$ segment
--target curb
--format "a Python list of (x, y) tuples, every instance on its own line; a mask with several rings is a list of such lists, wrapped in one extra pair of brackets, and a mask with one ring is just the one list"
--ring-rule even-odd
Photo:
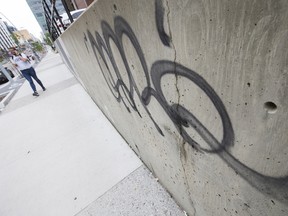
[(14, 88), (13, 90), (8, 91), (0, 94), (0, 97), (4, 95), (6, 95), (3, 97), (5, 98), (1, 100), (0, 103), (0, 110), (1, 112), (10, 101), (12, 99), (16, 92)]

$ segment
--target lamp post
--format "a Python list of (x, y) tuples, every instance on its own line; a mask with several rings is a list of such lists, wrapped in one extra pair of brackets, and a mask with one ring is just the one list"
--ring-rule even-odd
[(0, 13), (4, 18), (10, 22), (11, 25), (12, 23), (12, 26), (16, 29), (17, 29), (15, 25), (1, 12)]
[[(5, 75), (8, 80), (12, 82), (14, 81), (8, 72), (5, 68), (6, 67), (2, 67), (4, 66), (0, 63), (0, 68), (1, 72)], [(0, 13), (1, 15), (11, 23), (11, 22), (1, 11)], [(12, 24), (15, 29), (16, 27)]]
[[(10, 81), (12, 86), (16, 86), (20, 85), (19, 83), (15, 82), (15, 81), (8, 72), (5, 68), (1, 63), (0, 61), (0, 69), (9, 81)], [(1, 12), (0, 13), (4, 18), (10, 22), (14, 28), (15, 29), (18, 31), (15, 25)], [(23, 37), (20, 32), (19, 33), (21, 37)]]
[[(22, 35), (20, 31), (19, 32), (17, 28), (13, 23), (13, 22), (0, 11), (0, 13), (8, 22), (9, 20), (9, 22), (19, 34), (21, 39), (24, 41), (26, 41), (24, 36)], [(15, 36), (17, 37), (16, 34)]]

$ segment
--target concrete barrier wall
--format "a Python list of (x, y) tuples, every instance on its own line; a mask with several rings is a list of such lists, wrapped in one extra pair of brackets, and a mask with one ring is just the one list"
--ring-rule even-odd
[(188, 214), (202, 216), (209, 215), (262, 215), (288, 215), (288, 111), (288, 76), (288, 0), (233, 0), (176, 0), (137, 0), (98, 0), (57, 40), (58, 47), (65, 47), (67, 59), (73, 62), (75, 72), (93, 99), (129, 144)]

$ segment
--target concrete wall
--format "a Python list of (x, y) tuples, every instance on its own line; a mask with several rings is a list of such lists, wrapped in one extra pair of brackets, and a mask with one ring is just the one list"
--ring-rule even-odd
[(98, 0), (56, 41), (60, 50), (67, 50), (63, 55), (73, 66), (75, 72), (93, 99), (129, 144), (176, 200), (190, 215), (208, 216), (221, 215), (278, 215), (288, 216), (288, 111), (288, 76), (288, 0), (282, 0), (176, 0), (142, 0)]

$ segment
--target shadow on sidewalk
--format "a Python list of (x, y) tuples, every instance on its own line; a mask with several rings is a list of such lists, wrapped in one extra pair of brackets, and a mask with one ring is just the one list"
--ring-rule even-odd
[(7, 107), (1, 112), (4, 114), (13, 111), (30, 104), (36, 101), (37, 100), (41, 100), (50, 96), (51, 95), (76, 84), (79, 82), (73, 77), (73, 78), (68, 79), (49, 87), (45, 92), (39, 92), (40, 96), (38, 97), (36, 97), (29, 95), (22, 97), (22, 98), (11, 101)]

